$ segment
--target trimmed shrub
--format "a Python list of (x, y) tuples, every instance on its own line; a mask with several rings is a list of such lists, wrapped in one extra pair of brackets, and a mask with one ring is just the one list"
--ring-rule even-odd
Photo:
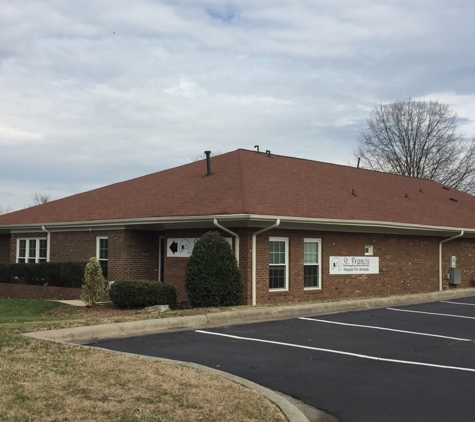
[(0, 264), (0, 283), (18, 283), (32, 285), (46, 285), (58, 287), (66, 287), (81, 288), (86, 262), (62, 262), (60, 263), (41, 263), (37, 264), (29, 263)]
[(175, 287), (158, 281), (135, 280), (137, 281), (117, 281), (112, 284), (109, 294), (111, 300), (116, 306), (129, 308), (153, 306), (156, 305), (169, 305), (171, 309), (176, 309), (177, 305), (177, 295)]
[(239, 305), (243, 299), (243, 290), (242, 275), (240, 271), (233, 251), (228, 242), (217, 231), (210, 231), (201, 237), (195, 245), (186, 267), (186, 277), (185, 288), (193, 307), (205, 307), (228, 306)]
[(92, 307), (96, 305), (98, 301), (100, 301), (103, 295), (104, 291), (104, 278), (102, 274), (102, 270), (98, 260), (95, 257), (91, 257), (86, 265), (84, 273), (84, 283), (82, 286), (82, 292), (80, 298), (88, 307)]
[(85, 272), (86, 262), (63, 262), (58, 264), (59, 266), (58, 287), (81, 287), (83, 282), (84, 272)]

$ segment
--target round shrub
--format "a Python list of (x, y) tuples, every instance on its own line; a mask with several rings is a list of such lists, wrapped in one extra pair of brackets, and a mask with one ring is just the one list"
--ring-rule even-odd
[(193, 307), (205, 307), (228, 306), (238, 305), (242, 302), (243, 296), (243, 290), (242, 275), (240, 271), (234, 254), (228, 242), (216, 231), (210, 231), (201, 237), (195, 245), (186, 267), (186, 279), (185, 286), (188, 297)]
[(134, 281), (117, 281), (112, 284), (110, 291), (110, 298), (114, 305), (121, 307), (133, 308), (138, 307), (145, 307), (157, 305), (169, 305), (171, 309), (175, 309), (177, 305), (176, 301), (177, 297), (176, 290), (173, 286), (157, 281), (136, 280)]

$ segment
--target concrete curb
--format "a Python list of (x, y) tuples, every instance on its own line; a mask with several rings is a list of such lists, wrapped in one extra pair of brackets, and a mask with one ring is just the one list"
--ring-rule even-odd
[(210, 313), (202, 315), (165, 318), (70, 328), (64, 329), (33, 332), (24, 334), (30, 337), (47, 340), (63, 342), (81, 342), (89, 340), (133, 336), (171, 330), (190, 329), (242, 324), (287, 319), (304, 316), (335, 313), (413, 304), (471, 296), (475, 296), (475, 288), (468, 288), (418, 294), (367, 299), (360, 299), (306, 304), (256, 308)]

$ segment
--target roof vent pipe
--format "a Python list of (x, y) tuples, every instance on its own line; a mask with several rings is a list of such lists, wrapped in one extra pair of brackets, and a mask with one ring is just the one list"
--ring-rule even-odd
[(210, 157), (211, 151), (205, 151), (207, 167), (207, 172), (206, 176), (210, 176), (212, 174), (211, 172), (211, 168)]
[(266, 150), (266, 153), (268, 157), (271, 157), (271, 151), (270, 150)]

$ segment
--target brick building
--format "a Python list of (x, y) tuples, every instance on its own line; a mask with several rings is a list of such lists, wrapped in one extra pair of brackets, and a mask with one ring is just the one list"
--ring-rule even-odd
[(356, 168), (245, 150), (232, 152), (0, 216), (0, 262), (86, 261), (90, 256), (97, 256), (109, 280), (132, 279), (161, 280), (176, 286), (180, 300), (186, 300), (184, 285), (186, 264), (194, 242), (205, 232), (212, 229), (220, 231), (232, 245), (244, 277), (246, 303), (255, 304), (436, 291), (451, 286), (470, 287), (475, 274), (475, 197), (432, 181), (382, 173)]

